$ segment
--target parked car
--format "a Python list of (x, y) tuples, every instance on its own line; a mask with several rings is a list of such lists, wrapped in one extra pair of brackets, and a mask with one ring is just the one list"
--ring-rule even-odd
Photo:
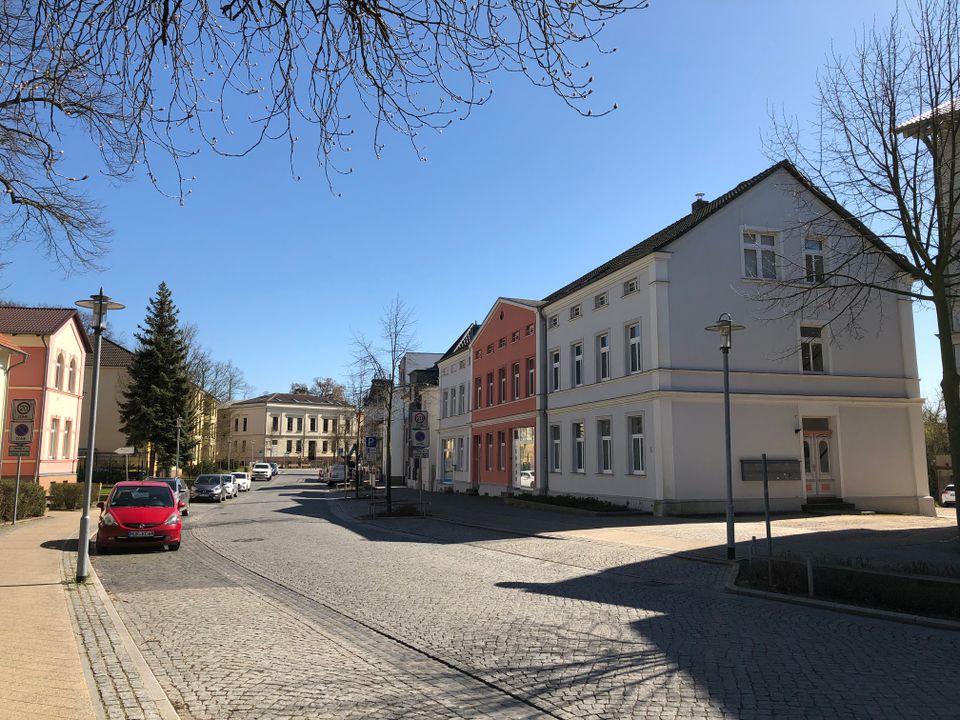
[(250, 491), (252, 484), (249, 474), (245, 472), (234, 472), (232, 474), (236, 482), (239, 491), (241, 492)]
[(943, 506), (950, 505), (955, 505), (956, 501), (955, 486), (954, 484), (950, 484), (944, 487), (941, 497), (941, 503)]
[(222, 484), (226, 497), (230, 498), (237, 497), (239, 493), (239, 487), (236, 478), (231, 474), (225, 474), (221, 476), (222, 480)]
[(252, 475), (253, 479), (270, 480), (273, 474), (270, 464), (266, 463), (254, 463), (252, 470)]
[(143, 546), (165, 546), (172, 551), (178, 550), (181, 542), (181, 510), (185, 504), (177, 500), (171, 487), (164, 481), (120, 481), (113, 487), (106, 501), (98, 502), (101, 512), (96, 540), (97, 553), (106, 553), (118, 547)]
[(279, 468), (277, 463), (269, 463), (269, 464), (271, 468), (271, 477), (275, 476), (279, 474)]
[(193, 487), (193, 499), (207, 499), (222, 502), (229, 494), (224, 485), (222, 478), (231, 476), (225, 476), (218, 474), (206, 474), (198, 476)]
[(330, 466), (326, 479), (328, 486), (333, 486), (339, 484), (347, 483), (345, 464), (337, 463)]
[(189, 503), (191, 494), (190, 490), (184, 482), (179, 478), (146, 478), (152, 482), (164, 482), (169, 486), (178, 500), (185, 505), (181, 510), (181, 515), (185, 516), (189, 516)]

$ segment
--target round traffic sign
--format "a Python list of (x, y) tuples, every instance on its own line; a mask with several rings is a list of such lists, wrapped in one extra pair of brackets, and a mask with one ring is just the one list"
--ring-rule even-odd
[(13, 432), (17, 439), (28, 437), (30, 434), (31, 428), (29, 424), (25, 423), (16, 423), (13, 428)]
[(17, 401), (15, 408), (16, 413), (20, 415), (25, 415), (29, 414), (32, 408), (31, 403), (27, 401)]

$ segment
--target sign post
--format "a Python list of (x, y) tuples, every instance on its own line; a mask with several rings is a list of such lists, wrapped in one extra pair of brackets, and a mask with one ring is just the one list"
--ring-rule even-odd
[(128, 463), (129, 456), (134, 453), (134, 447), (130, 446), (127, 446), (116, 449), (113, 454), (121, 455), (124, 457), (125, 463), (125, 480), (129, 480)]
[(17, 464), (15, 490), (14, 506), (12, 524), (15, 525), (17, 520), (18, 510), (19, 491), (20, 485), (22, 455), (17, 453)]

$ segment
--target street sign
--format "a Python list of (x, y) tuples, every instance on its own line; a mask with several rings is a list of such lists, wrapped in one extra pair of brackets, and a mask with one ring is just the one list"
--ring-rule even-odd
[(412, 447), (411, 450), (411, 457), (415, 459), (424, 459), (429, 457), (429, 447)]
[(8, 449), (8, 456), (13, 457), (29, 457), (30, 453), (30, 446), (26, 444), (11, 444)]
[(27, 444), (31, 443), (33, 439), (34, 427), (33, 421), (12, 421), (10, 428), (10, 436), (12, 444)]
[(12, 401), (12, 406), (11, 421), (17, 422), (28, 421), (33, 421), (35, 416), (36, 401), (32, 399), (20, 399)]
[(418, 410), (411, 411), (410, 420), (410, 430), (428, 430), (428, 414), (426, 411)]
[(373, 436), (365, 436), (364, 446), (367, 448), (377, 448), (377, 437)]
[(410, 436), (410, 446), (413, 448), (424, 448), (429, 447), (429, 433), (425, 430), (412, 430)]
[(135, 448), (131, 446), (126, 446), (124, 447), (118, 448), (114, 451), (114, 455), (115, 454), (123, 456), (128, 455), (133, 455), (135, 451)]

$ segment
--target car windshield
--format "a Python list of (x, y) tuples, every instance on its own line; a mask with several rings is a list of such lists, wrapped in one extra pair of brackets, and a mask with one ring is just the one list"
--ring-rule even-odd
[(256, 469), (269, 469), (269, 465), (263, 464), (257, 464), (253, 467)]
[(175, 479), (164, 479), (163, 482), (165, 482), (170, 488), (175, 490), (177, 485), (177, 480)]
[(197, 478), (196, 484), (201, 485), (216, 485), (220, 483), (220, 476), (201, 476)]
[(125, 487), (116, 489), (110, 502), (110, 507), (173, 507), (173, 496), (168, 488), (156, 486), (144, 486), (142, 487)]
[(237, 478), (241, 478), (241, 479), (246, 477), (246, 473), (235, 473), (234, 472), (233, 477)]

